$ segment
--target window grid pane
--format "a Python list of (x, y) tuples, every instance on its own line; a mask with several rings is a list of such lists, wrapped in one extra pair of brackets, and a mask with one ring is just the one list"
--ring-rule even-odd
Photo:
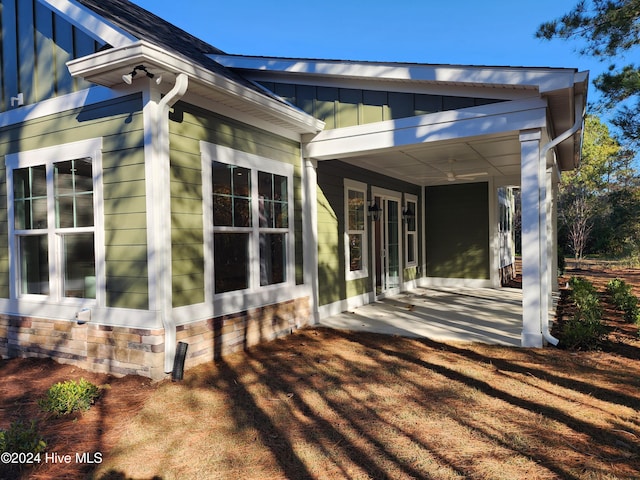
[(63, 236), (64, 278), (64, 297), (89, 298), (96, 298), (96, 293), (94, 241), (94, 233), (68, 233)]
[(288, 205), (287, 178), (283, 176), (260, 171), (258, 173), (258, 195), (259, 197), (260, 227), (271, 228), (288, 228)]
[(228, 233), (216, 232), (214, 235), (214, 259), (215, 293), (220, 293), (246, 289), (249, 287), (249, 245), (250, 233)]
[(416, 230), (416, 203), (414, 202), (409, 201), (408, 203), (407, 201), (407, 210), (413, 214), (413, 215), (408, 218), (407, 225), (407, 230), (411, 232), (415, 232)]
[(94, 217), (93, 212), (93, 186), (92, 167), (89, 159), (78, 159), (54, 163), (54, 190), (56, 210), (56, 228), (72, 228), (93, 226)]
[(350, 271), (358, 271), (363, 269), (362, 246), (362, 242), (363, 234), (349, 234), (349, 249)]
[(260, 285), (263, 286), (286, 282), (286, 245), (285, 243), (286, 235), (278, 233), (260, 234)]
[(220, 226), (251, 227), (251, 222), (250, 193), (251, 187), (250, 170), (246, 168), (229, 165), (219, 162), (213, 162), (212, 174), (213, 194), (213, 225)]
[(351, 231), (363, 231), (365, 227), (364, 207), (365, 203), (364, 198), (364, 192), (349, 190), (348, 193), (348, 229)]
[(46, 170), (45, 165), (25, 168), (13, 170), (14, 206), (14, 228), (18, 230), (39, 229), (44, 229), (47, 225), (47, 205), (46, 182)]
[(19, 242), (21, 290), (21, 294), (38, 294), (45, 295), (49, 294), (48, 240), (46, 235), (32, 235), (28, 236), (19, 236)]

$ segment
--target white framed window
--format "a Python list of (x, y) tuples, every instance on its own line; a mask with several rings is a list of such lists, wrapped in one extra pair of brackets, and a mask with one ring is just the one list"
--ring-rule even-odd
[(104, 266), (98, 259), (104, 259), (102, 209), (102, 192), (100, 179), (102, 139), (98, 138), (6, 155), (8, 195), (8, 227), (10, 242), (10, 256), (11, 298), (50, 298), (57, 302), (73, 303), (86, 300), (102, 302), (104, 295)]
[(345, 243), (345, 274), (346, 280), (351, 280), (368, 277), (368, 259), (367, 214), (367, 185), (363, 183), (348, 179), (344, 179), (345, 231), (344, 239)]
[(236, 292), (258, 291), (293, 284), (295, 280), (293, 217), (293, 166), (270, 159), (201, 141), (203, 172), (204, 211), (206, 234), (205, 270), (215, 296), (232, 295)]
[(417, 248), (418, 239), (417, 232), (417, 198), (415, 195), (405, 194), (405, 205), (403, 211), (403, 216), (406, 216), (405, 222), (405, 267), (414, 267), (418, 265)]

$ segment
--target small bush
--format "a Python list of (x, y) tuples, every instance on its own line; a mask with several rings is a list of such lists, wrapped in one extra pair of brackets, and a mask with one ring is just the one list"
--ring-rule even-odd
[(587, 280), (579, 277), (572, 277), (570, 280), (570, 285), (572, 289), (571, 298), (575, 304), (577, 310), (576, 314), (578, 317), (593, 321), (601, 319), (602, 311), (597, 291), (593, 284)]
[(31, 421), (31, 423), (27, 424), (21, 421), (17, 421), (10, 424), (8, 430), (0, 430), (0, 453), (8, 452), (13, 453), (38, 453), (44, 451), (46, 447), (46, 443), (38, 432), (35, 421)]
[(593, 284), (587, 280), (579, 277), (572, 277), (569, 282), (572, 289), (570, 296), (576, 307), (576, 310), (573, 318), (566, 322), (562, 329), (562, 343), (567, 349), (590, 350), (598, 348), (601, 344), (605, 337), (607, 332), (606, 326), (601, 322), (602, 310), (597, 291)]
[(623, 311), (625, 321), (629, 323), (636, 323), (640, 321), (640, 308), (638, 305), (638, 299), (631, 291), (631, 286), (627, 284), (624, 280), (617, 278), (609, 281), (606, 287), (606, 291), (610, 298), (613, 305), (618, 309)]
[(57, 383), (50, 387), (45, 398), (40, 400), (39, 404), (42, 409), (60, 416), (74, 412), (88, 410), (95, 401), (100, 395), (100, 388), (84, 379), (77, 382), (71, 380)]
[(607, 332), (606, 328), (599, 319), (595, 320), (589, 320), (582, 318), (576, 316), (565, 323), (562, 330), (562, 345), (567, 348), (574, 350), (593, 350), (600, 347), (605, 337)]

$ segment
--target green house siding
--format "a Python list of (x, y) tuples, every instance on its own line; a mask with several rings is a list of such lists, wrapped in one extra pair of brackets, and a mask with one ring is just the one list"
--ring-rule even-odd
[[(371, 199), (371, 186), (414, 195), (420, 199), (421, 187), (380, 175), (368, 170), (360, 168), (338, 161), (321, 161), (318, 166), (318, 264), (319, 286), (319, 305), (324, 305), (348, 298), (371, 292), (374, 278), (372, 257), (373, 245), (371, 229), (368, 228), (368, 257), (369, 277), (347, 281), (345, 273), (345, 250), (344, 239), (345, 229), (344, 180), (349, 179), (367, 184), (369, 192), (366, 198)], [(401, 239), (404, 243), (404, 231)], [(400, 263), (404, 266), (404, 257)]]
[(97, 52), (101, 46), (86, 34), (58, 16), (37, 0), (1, 0), (0, 5), (0, 21), (2, 36), (0, 44), (0, 59), (2, 63), (2, 75), (0, 75), (0, 111), (5, 111), (11, 108), (11, 98), (22, 92), (25, 104), (33, 104), (39, 101), (76, 91), (90, 86), (84, 80), (72, 78), (65, 64), (69, 60)]
[(489, 192), (487, 183), (466, 184), (428, 187), (426, 191), (426, 229), (427, 259), (427, 276), (434, 277), (476, 279), (490, 279), (489, 256)]
[(326, 123), (325, 129), (333, 129), (408, 117), (493, 103), (500, 101), (493, 99), (460, 97), (441, 95), (433, 95), (354, 89), (266, 82), (261, 82), (261, 84), (294, 105)]
[[(146, 222), (145, 178), (143, 146), (143, 133), (140, 96), (135, 95), (92, 106), (77, 109), (12, 126), (0, 130), (0, 157), (12, 153), (63, 144), (91, 138), (103, 137), (102, 162), (102, 179), (104, 203), (104, 221), (106, 288), (107, 306), (148, 309), (147, 243)], [(9, 298), (9, 274), (6, 197), (7, 193), (4, 158), (0, 163), (0, 245), (5, 247), (0, 249), (0, 297)]]
[(297, 143), (185, 103), (179, 103), (170, 123), (171, 187), (173, 307), (202, 303), (205, 297), (202, 176), (200, 148), (199, 141), (204, 141), (294, 165), (294, 215), (296, 283), (303, 283), (302, 191), (300, 147)]

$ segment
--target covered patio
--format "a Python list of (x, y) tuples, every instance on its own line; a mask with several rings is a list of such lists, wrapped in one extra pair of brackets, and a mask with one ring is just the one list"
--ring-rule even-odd
[(358, 307), (321, 320), (320, 325), (332, 328), (354, 331), (362, 331), (410, 337), (424, 337), (435, 340), (450, 341), (473, 342), (513, 346), (521, 346), (522, 324), (522, 290), (515, 288), (428, 287), (419, 287), (414, 290)]

